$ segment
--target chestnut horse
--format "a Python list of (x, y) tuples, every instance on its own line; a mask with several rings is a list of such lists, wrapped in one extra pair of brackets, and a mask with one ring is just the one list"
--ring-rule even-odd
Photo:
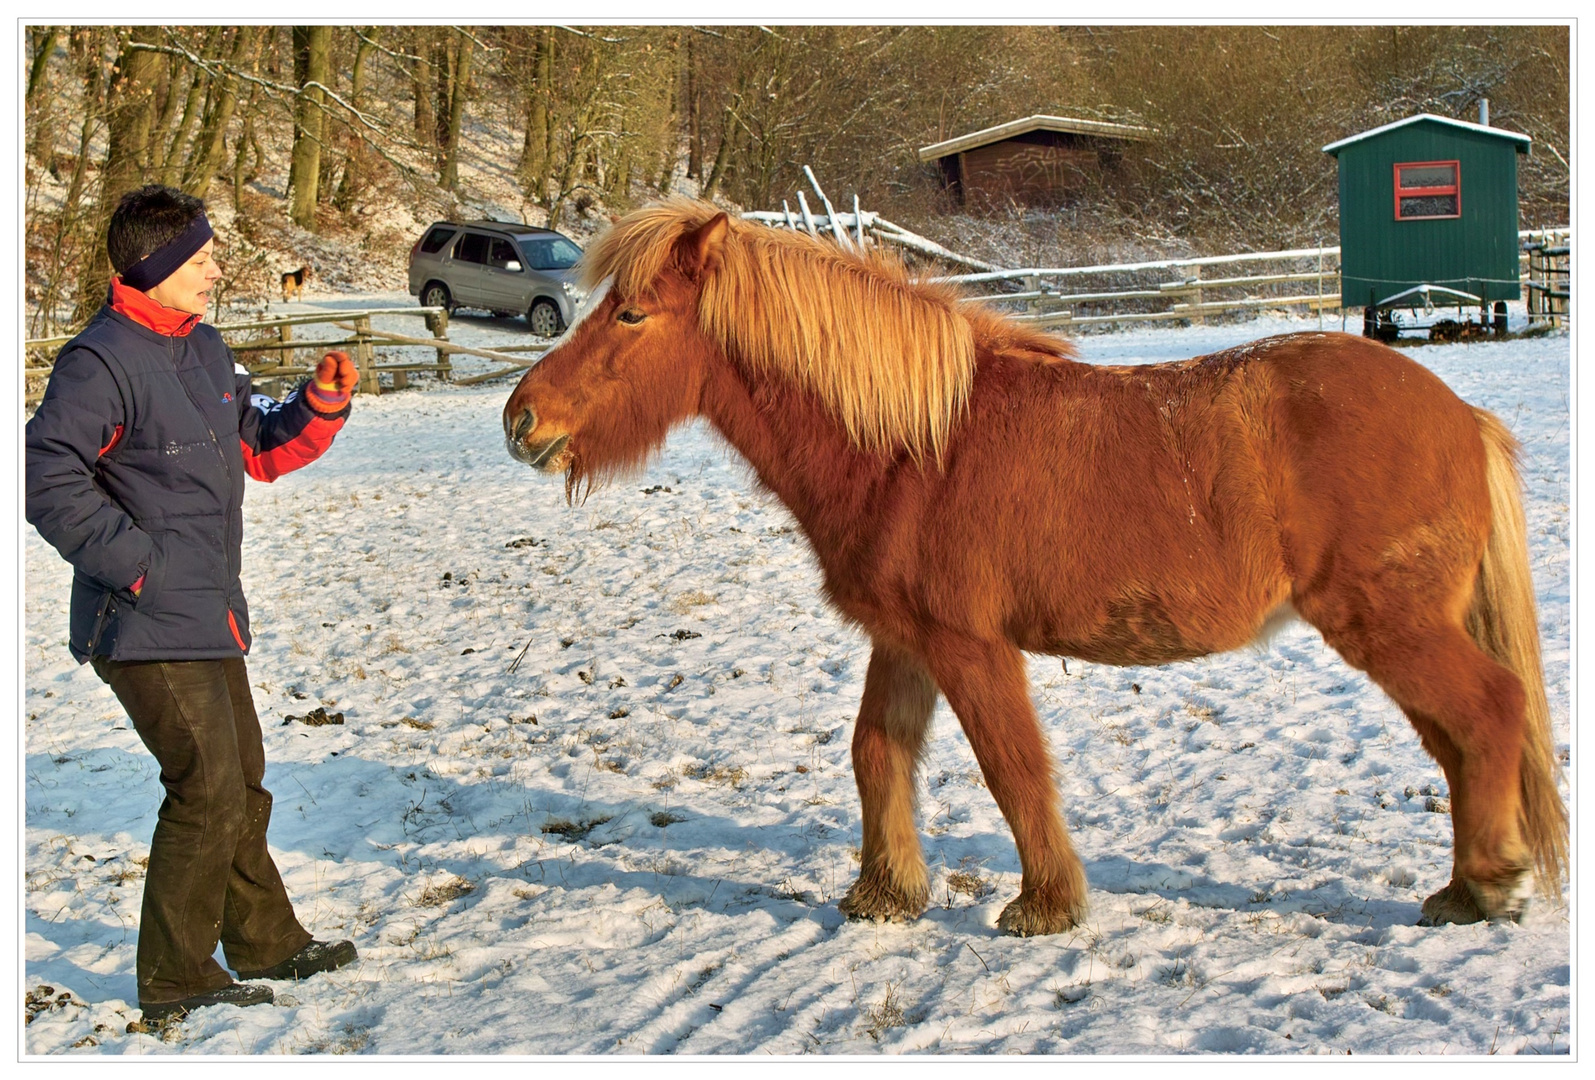
[(1023, 883), (998, 925), (1021, 936), (1073, 927), (1086, 911), (1087, 883), (1059, 813), (1050, 757), (1026, 684), (1024, 651), (1116, 664), (1158, 664), (1243, 647), (1281, 618), (1299, 616), (1396, 700), (1448, 778), (1454, 830), (1453, 879), (1422, 905), (1425, 924), (1519, 916), (1535, 876), (1548, 897), (1559, 897), (1568, 841), (1543, 683), (1513, 438), (1496, 418), (1459, 400), (1438, 378), (1389, 347), (1339, 333), (1293, 333), (1176, 364), (1112, 368), (1075, 362), (1072, 347), (936, 286), (913, 281), (897, 261), (729, 218), (706, 204), (675, 200), (622, 217), (583, 258), (591, 294), (585, 314), (520, 382), (502, 412), (509, 453), (546, 473), (564, 473), (567, 499), (645, 461), (677, 423), (705, 416), (791, 512), (814, 549), (830, 603), (873, 640), (851, 751), (863, 812), (862, 872), (839, 905), (853, 918), (916, 918), (928, 902), (927, 875), (915, 825), (916, 770), (938, 691), (954, 710), (1017, 844)]

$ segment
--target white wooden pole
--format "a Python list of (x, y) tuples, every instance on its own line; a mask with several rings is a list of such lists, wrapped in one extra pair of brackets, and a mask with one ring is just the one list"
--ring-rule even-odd
[(797, 196), (805, 227), (811, 236), (817, 236), (816, 228), (813, 216), (808, 206), (803, 192), (799, 189)]

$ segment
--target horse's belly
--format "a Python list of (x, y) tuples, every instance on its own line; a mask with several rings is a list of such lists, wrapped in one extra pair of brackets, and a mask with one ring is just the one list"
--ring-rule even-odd
[(1285, 600), (1283, 595), (1255, 605), (1234, 593), (1222, 604), (1205, 604), (1190, 598), (1178, 604), (1157, 593), (1137, 590), (1117, 594), (1081, 622), (1043, 624), (1038, 639), (1021, 645), (1029, 651), (1074, 657), (1091, 662), (1119, 665), (1159, 665), (1237, 649), (1265, 633), (1270, 611)]

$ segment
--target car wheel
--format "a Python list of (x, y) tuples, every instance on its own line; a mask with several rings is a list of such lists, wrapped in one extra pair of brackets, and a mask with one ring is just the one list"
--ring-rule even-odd
[(446, 286), (439, 282), (430, 282), (423, 288), (420, 298), (420, 305), (426, 307), (440, 307), (452, 314), (454, 307), (451, 296)]
[(526, 317), (533, 333), (545, 337), (555, 337), (565, 328), (558, 307), (550, 300), (541, 297), (531, 305)]

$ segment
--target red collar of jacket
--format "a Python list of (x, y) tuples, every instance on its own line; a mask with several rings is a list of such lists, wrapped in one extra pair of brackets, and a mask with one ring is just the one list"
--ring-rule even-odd
[(113, 276), (111, 283), (112, 309), (157, 333), (168, 336), (187, 336), (200, 321), (202, 316), (167, 307), (152, 299), (145, 293), (125, 285), (119, 276)]

